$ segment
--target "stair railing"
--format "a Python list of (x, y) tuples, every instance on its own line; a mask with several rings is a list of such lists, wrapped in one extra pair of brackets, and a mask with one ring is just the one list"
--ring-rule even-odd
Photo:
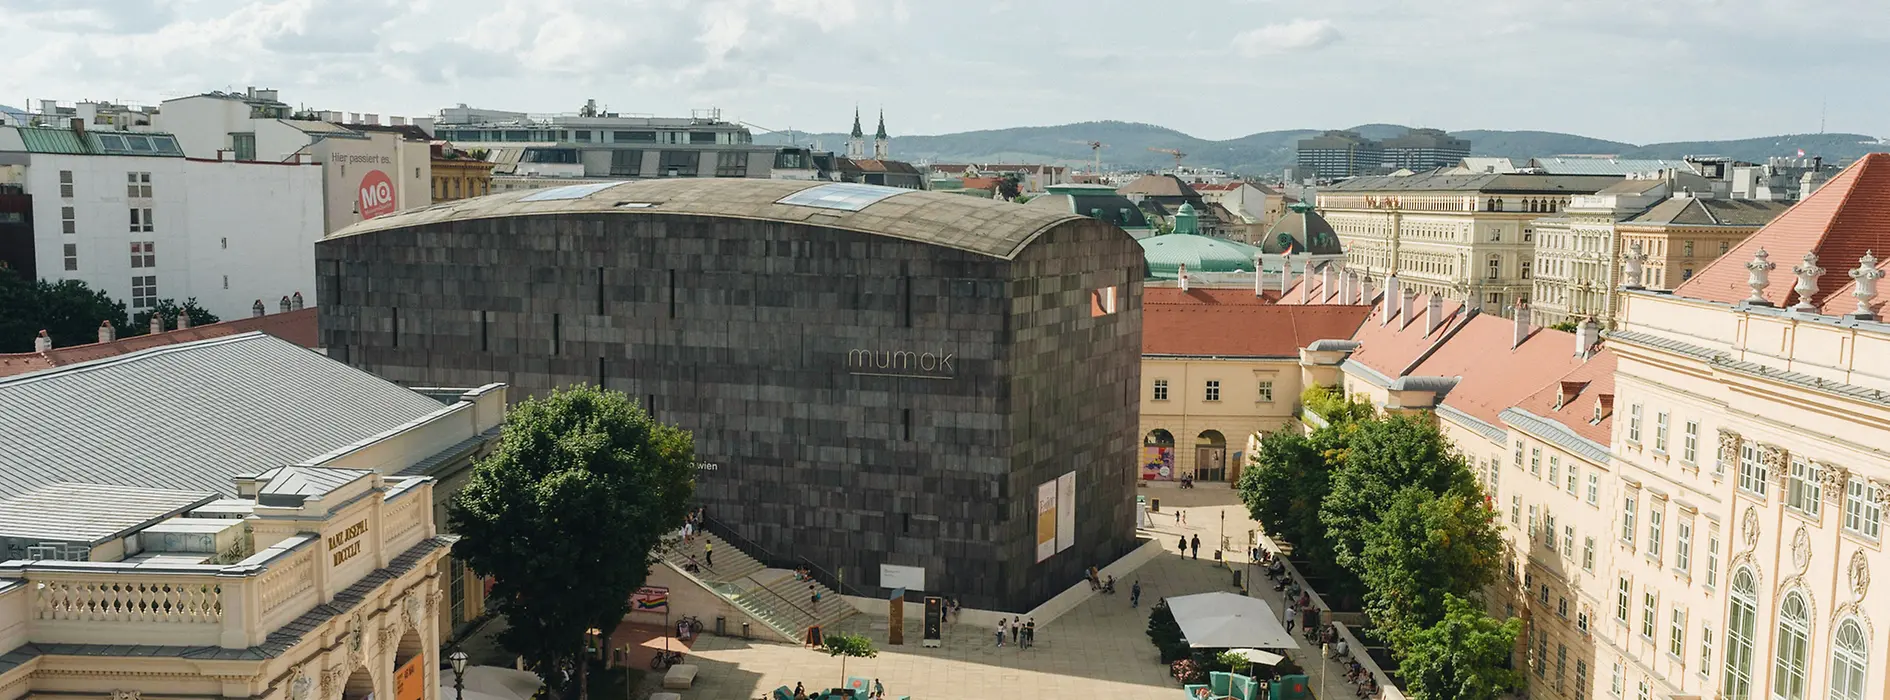
[(783, 557), (776, 554), (752, 540), (741, 535), (732, 527), (704, 512), (704, 529), (733, 544), (769, 567), (793, 569), (805, 566), (814, 580), (841, 594), (865, 597), (861, 590), (846, 585), (841, 578), (806, 557)]

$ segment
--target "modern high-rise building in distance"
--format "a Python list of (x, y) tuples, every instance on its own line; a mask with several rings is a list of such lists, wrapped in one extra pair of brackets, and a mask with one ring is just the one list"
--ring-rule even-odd
[(1428, 128), (1411, 129), (1407, 134), (1381, 142), (1384, 166), (1391, 170), (1404, 169), (1421, 171), (1454, 166), (1470, 154), (1471, 143), (1466, 139), (1454, 137), (1441, 130)]
[(1302, 177), (1314, 177), (1320, 179), (1334, 179), (1375, 173), (1384, 158), (1381, 144), (1352, 131), (1327, 131), (1320, 136), (1299, 140), (1298, 145), (1298, 170)]

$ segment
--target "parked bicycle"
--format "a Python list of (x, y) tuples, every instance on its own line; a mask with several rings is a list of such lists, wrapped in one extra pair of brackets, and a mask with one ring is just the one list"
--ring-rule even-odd
[(686, 625), (692, 636), (698, 635), (703, 631), (704, 627), (703, 623), (695, 616), (691, 615), (681, 616), (677, 621), (678, 625)]
[(650, 665), (653, 670), (665, 670), (673, 666), (681, 663), (684, 659), (683, 653), (679, 651), (669, 650), (662, 650), (656, 652), (652, 657)]

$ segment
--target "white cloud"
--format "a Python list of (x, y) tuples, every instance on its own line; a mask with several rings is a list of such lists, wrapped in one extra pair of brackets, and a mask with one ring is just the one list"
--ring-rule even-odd
[(1332, 43), (1340, 38), (1340, 34), (1330, 21), (1325, 19), (1310, 20), (1300, 19), (1285, 23), (1269, 25), (1241, 32), (1234, 37), (1232, 44), (1234, 50), (1242, 56), (1250, 58), (1315, 49)]

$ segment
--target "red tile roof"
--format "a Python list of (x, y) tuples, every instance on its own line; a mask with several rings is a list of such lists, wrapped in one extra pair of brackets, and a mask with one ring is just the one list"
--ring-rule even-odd
[(125, 338), (108, 343), (95, 343), (55, 348), (47, 353), (32, 352), (28, 353), (0, 354), (0, 376), (9, 376), (115, 356), (160, 346), (259, 331), (308, 348), (318, 347), (319, 343), (316, 308), (309, 307), (299, 310), (239, 319), (189, 328)]
[(1421, 376), (1460, 377), (1458, 383), (1447, 394), (1443, 403), (1492, 425), (1503, 425), (1498, 415), (1546, 385), (1556, 385), (1557, 380), (1584, 364), (1577, 354), (1574, 334), (1545, 328), (1534, 328), (1522, 344), (1513, 348), (1515, 321), (1493, 315), (1476, 315), (1444, 342), (1409, 374)]
[[(1865, 155), (1790, 209), (1780, 215), (1675, 290), (1678, 296), (1735, 304), (1750, 295), (1746, 265), (1762, 247), (1776, 266), (1763, 296), (1775, 306), (1789, 306), (1797, 302), (1791, 267), (1800, 264), (1805, 253), (1814, 251), (1824, 272), (1819, 279), (1819, 291), (1811, 302), (1832, 309), (1831, 299), (1850, 284), (1848, 273), (1867, 250), (1890, 254), (1890, 152)], [(1847, 300), (1841, 310), (1849, 312), (1855, 300)]]
[[(1470, 316), (1462, 303), (1444, 301), (1442, 323), (1431, 333), (1425, 333), (1429, 297), (1421, 295), (1414, 299), (1412, 318), (1403, 318), (1402, 309), (1395, 311), (1389, 323), (1381, 324), (1382, 303), (1373, 305), (1372, 312), (1351, 339), (1359, 342), (1361, 346), (1348, 357), (1392, 379), (1402, 376), (1433, 346), (1450, 335), (1452, 330)], [(1297, 298), (1297, 290), (1289, 290), (1288, 298)]]
[(1341, 339), (1349, 337), (1366, 315), (1367, 308), (1359, 306), (1284, 306), (1268, 304), (1148, 303), (1145, 296), (1143, 312), (1143, 351), (1145, 355), (1217, 356), (1242, 357), (1297, 357), (1298, 350), (1319, 339)]
[[(1614, 379), (1617, 357), (1604, 346), (1582, 365), (1542, 387), (1516, 403), (1516, 407), (1535, 415), (1558, 422), (1579, 435), (1602, 445), (1611, 445), (1612, 405), (1608, 406), (1598, 423), (1591, 423), (1596, 402), (1605, 396), (1611, 403), (1614, 392)], [(1555, 408), (1563, 383), (1570, 383), (1574, 391), (1564, 398), (1561, 408)]]

